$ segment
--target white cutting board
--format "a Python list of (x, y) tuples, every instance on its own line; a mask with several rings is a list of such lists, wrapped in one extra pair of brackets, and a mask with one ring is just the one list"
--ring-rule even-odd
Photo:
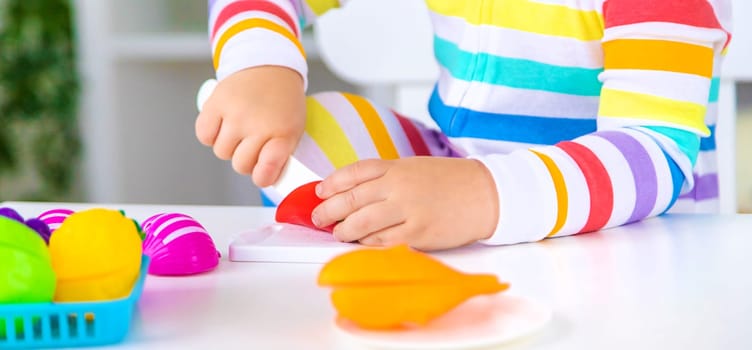
[(297, 225), (277, 223), (240, 233), (229, 245), (229, 260), (234, 261), (306, 263), (325, 263), (340, 254), (363, 247), (361, 244), (338, 242), (331, 233), (312, 229)]

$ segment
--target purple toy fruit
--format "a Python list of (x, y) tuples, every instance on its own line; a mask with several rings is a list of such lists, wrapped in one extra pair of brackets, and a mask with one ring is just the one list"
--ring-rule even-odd
[(47, 224), (43, 221), (36, 218), (32, 218), (25, 221), (25, 224), (30, 228), (37, 232), (44, 240), (48, 245), (51, 234), (51, 231)]
[(24, 224), (28, 227), (35, 231), (40, 236), (44, 239), (45, 243), (49, 243), (50, 234), (50, 230), (46, 223), (40, 220), (32, 218), (25, 221), (23, 217), (15, 210), (11, 208), (7, 207), (2, 207), (0, 210), (0, 216), (9, 218), (13, 220)]
[(14, 220), (20, 222), (24, 222), (23, 218), (18, 212), (11, 208), (7, 207), (0, 207), (0, 216), (3, 216)]
[(219, 264), (219, 254), (212, 239), (203, 226), (190, 216), (178, 213), (161, 213), (153, 216), (144, 221), (142, 226), (145, 236), (143, 243), (143, 253), (150, 257), (149, 273), (155, 275), (188, 275), (211, 271)]

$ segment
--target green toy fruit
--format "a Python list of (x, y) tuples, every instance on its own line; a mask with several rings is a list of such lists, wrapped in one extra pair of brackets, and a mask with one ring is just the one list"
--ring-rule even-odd
[(47, 302), (52, 301), (52, 297), (55, 293), (55, 276), (50, 259), (50, 254), (44, 241), (39, 235), (27, 226), (19, 222), (0, 216), (0, 304), (7, 304), (41, 302)]
[(17, 303), (46, 302), (52, 301), (54, 294), (56, 281), (48, 249), (44, 241), (38, 234), (22, 223), (0, 216), (0, 304)]
[[(52, 267), (49, 252), (43, 239), (34, 231), (24, 224), (6, 217), (0, 217), (0, 305), (5, 304), (51, 302), (54, 295), (56, 280)], [(6, 320), (0, 320), (0, 338), (6, 338)], [(18, 319), (15, 323), (18, 330), (19, 324)]]

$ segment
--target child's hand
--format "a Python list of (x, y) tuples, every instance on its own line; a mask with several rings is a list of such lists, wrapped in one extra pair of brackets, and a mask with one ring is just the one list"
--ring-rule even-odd
[(336, 171), (317, 186), (317, 195), (326, 200), (313, 211), (312, 217), (317, 226), (324, 227), (341, 220), (334, 228), (334, 236), (342, 242), (358, 241), (365, 245), (384, 246), (406, 243), (417, 249), (432, 250), (456, 247), (490, 237), (494, 230), (498, 219), (499, 205), (494, 182), (490, 174), (483, 164), (476, 160), (432, 157), (414, 157), (388, 161), (382, 160), (363, 160)]
[(243, 70), (233, 74), (220, 82), (205, 104), (196, 121), (196, 136), (201, 143), (212, 148), (217, 157), (224, 160), (232, 160), (233, 169), (240, 174), (251, 175), (255, 184), (260, 187), (272, 185), (278, 178), (288, 158), (294, 151), (305, 129), (305, 96), (302, 76), (289, 68), (274, 66), (263, 66)]

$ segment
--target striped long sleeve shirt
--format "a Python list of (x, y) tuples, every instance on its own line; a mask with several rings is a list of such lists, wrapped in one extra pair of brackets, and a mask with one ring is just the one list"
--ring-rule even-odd
[[(718, 191), (714, 127), (716, 121), (721, 59), (730, 40), (730, 0), (426, 0), (434, 29), (434, 52), (441, 71), (429, 104), (429, 112), (444, 133), (469, 156), (483, 162), (493, 175), (500, 202), (499, 221), (493, 236), (483, 243), (507, 244), (592, 231), (640, 220), (669, 211), (696, 212), (717, 211)], [(209, 0), (209, 26), (214, 64), (219, 80), (244, 68), (270, 64), (290, 67), (306, 77), (308, 69), (300, 39), (301, 30), (327, 11), (345, 4), (344, 0)]]

